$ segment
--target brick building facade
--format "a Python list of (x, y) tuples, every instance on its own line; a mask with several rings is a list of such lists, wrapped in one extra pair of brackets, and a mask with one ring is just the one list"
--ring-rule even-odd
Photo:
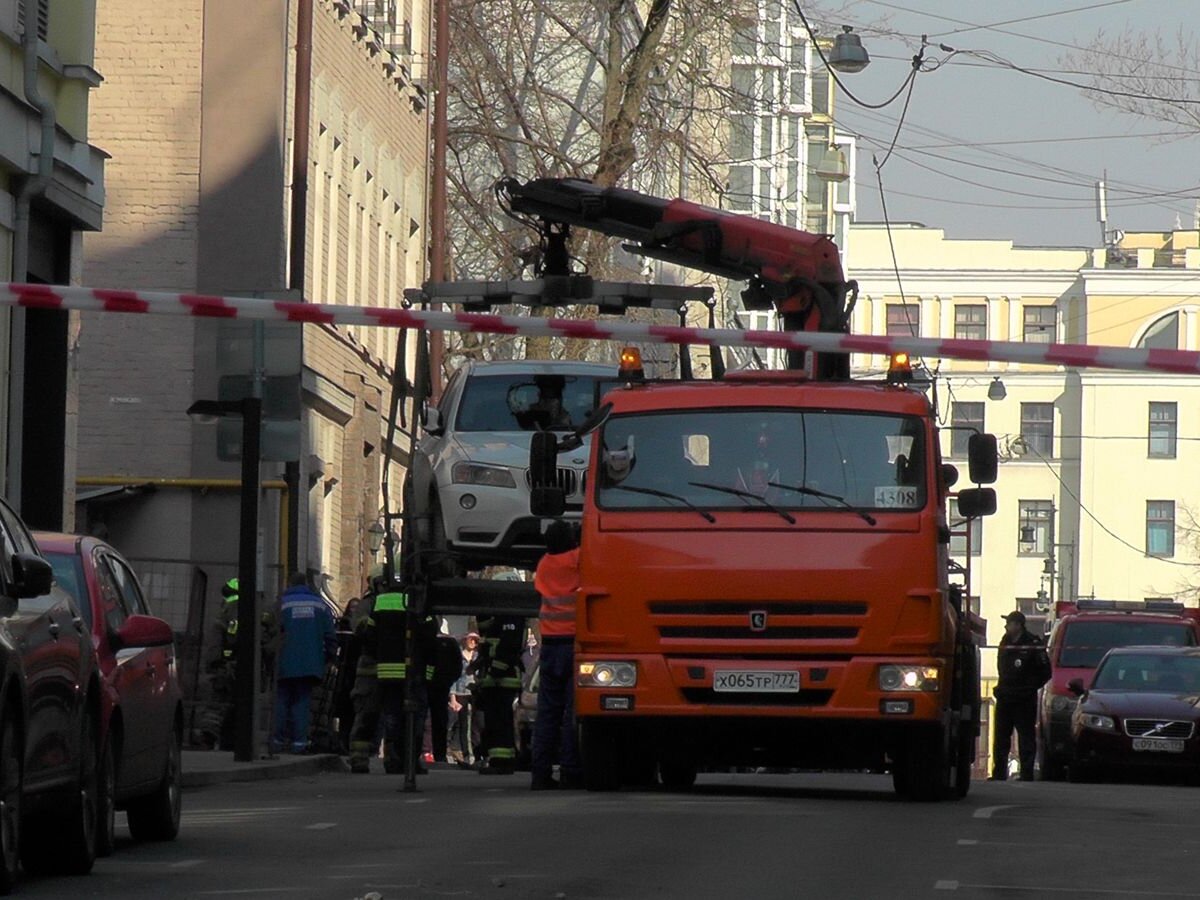
[[(283, 0), (180, 0), (166, 17), (156, 0), (110, 0), (99, 7), (97, 59), (107, 78), (94, 100), (93, 134), (109, 154), (109, 211), (104, 230), (86, 241), (84, 279), (88, 285), (300, 298), (329, 303), (400, 305), (403, 288), (420, 284), (425, 267), (428, 109), (412, 60), (425, 57), (429, 6), (420, 0), (400, 5), (386, 21), (369, 20), (343, 1), (311, 0), (311, 79), (297, 81), (298, 47), (304, 45), (297, 4)], [(80, 369), (78, 528), (102, 533), (132, 559), (156, 609), (192, 638), (209, 632), (221, 584), (237, 570), (239, 464), (217, 458), (215, 433), (184, 414), (194, 400), (218, 398), (238, 372), (248, 384), (251, 366), (237, 367), (250, 338), (230, 323), (111, 317), (84, 314), (79, 345)], [(273, 600), (290, 569), (324, 575), (326, 594), (339, 603), (361, 592), (371, 563), (366, 529), (381, 518), (380, 486), (396, 333), (306, 324), (270, 329), (264, 342), (266, 387), (277, 377), (298, 400), (298, 438), (286, 454), (292, 461), (264, 462), (260, 520), (260, 589)], [(308, 127), (300, 171), (292, 171), (299, 123), (295, 104), (307, 96)], [(402, 449), (392, 447), (392, 510), (397, 508), (404, 462)], [(304, 216), (291, 217), (299, 174), (307, 189)], [(303, 245), (290, 252), (292, 223), (304, 228)], [(398, 42), (375, 27), (401, 31), (408, 42)]]

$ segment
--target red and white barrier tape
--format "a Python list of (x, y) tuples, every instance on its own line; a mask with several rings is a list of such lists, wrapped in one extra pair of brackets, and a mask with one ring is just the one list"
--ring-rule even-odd
[(1192, 351), (1129, 348), (1094, 345), (1033, 343), (825, 333), (711, 329), (646, 324), (621, 320), (586, 320), (337, 305), (178, 293), (164, 293), (9, 283), (0, 283), (0, 306), (258, 320), (424, 329), (435, 331), (516, 334), (639, 343), (733, 346), (786, 350), (791, 349), (888, 355), (902, 350), (919, 357), (995, 361), (1187, 374), (1200, 374), (1200, 353)]

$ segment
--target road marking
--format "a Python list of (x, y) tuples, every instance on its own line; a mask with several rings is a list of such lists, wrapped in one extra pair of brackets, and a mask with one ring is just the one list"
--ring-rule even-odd
[(201, 859), (193, 859), (191, 860), (183, 860), (170, 864), (170, 867), (175, 869), (190, 868), (201, 864), (205, 861)]
[(983, 884), (963, 883), (953, 880), (938, 880), (934, 886), (934, 890), (954, 890), (1007, 891), (1040, 894), (1050, 893), (1065, 894), (1079, 894), (1091, 896), (1108, 895), (1127, 897), (1200, 897), (1198, 893), (1186, 892), (1116, 889), (1107, 889), (1091, 887), (1050, 887), (1040, 884), (1036, 886), (1012, 884)]
[(1000, 805), (998, 806), (982, 807), (973, 813), (973, 818), (982, 819), (990, 819), (996, 811), (1016, 808), (1016, 805)]
[(405, 800), (405, 803), (410, 804), (420, 804), (429, 802), (427, 798), (417, 798), (413, 799)]
[(305, 890), (301, 887), (274, 887), (272, 888), (244, 889), (237, 889), (206, 891), (200, 892), (200, 895), (209, 896), (234, 895), (269, 894), (274, 893), (290, 893)]
[(308, 830), (325, 830), (337, 827), (338, 823), (334, 822), (319, 822), (304, 827)]

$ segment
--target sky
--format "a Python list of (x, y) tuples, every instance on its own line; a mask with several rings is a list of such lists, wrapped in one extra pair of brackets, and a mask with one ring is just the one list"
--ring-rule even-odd
[[(892, 155), (884, 160), (904, 108), (905, 95), (880, 110), (863, 109), (839, 89), (834, 105), (838, 132), (857, 134), (856, 221), (884, 221), (874, 157), (879, 159), (888, 219), (944, 229), (948, 238), (1010, 239), (1020, 246), (1098, 246), (1102, 228), (1097, 217), (1096, 184), (1107, 172), (1107, 231), (1168, 231), (1177, 225), (1193, 229), (1200, 189), (1200, 135), (1170, 138), (1160, 133), (1179, 129), (1165, 122), (1096, 108), (1078, 89), (982, 62), (961, 52), (935, 71), (918, 73)], [(840, 14), (823, 20), (822, 34), (833, 33), (837, 25), (854, 25), (872, 59), (866, 70), (838, 76), (859, 100), (876, 105), (885, 101), (904, 83), (922, 35), (957, 50), (988, 51), (1024, 68), (1067, 80), (1086, 82), (1063, 60), (1072, 45), (1087, 45), (1100, 30), (1116, 35), (1129, 26), (1152, 35), (1156, 30), (1174, 47), (1180, 27), (1196, 41), (1196, 0), (934, 0), (849, 0)], [(1200, 71), (1180, 70), (1179, 76), (1197, 79), (1191, 95), (1200, 100)], [(949, 54), (931, 46), (926, 59), (942, 59)]]

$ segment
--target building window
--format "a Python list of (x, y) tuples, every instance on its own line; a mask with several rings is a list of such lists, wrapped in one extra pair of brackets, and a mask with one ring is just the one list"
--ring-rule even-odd
[(951, 534), (950, 547), (950, 555), (955, 556), (964, 556), (969, 555), (974, 557), (981, 555), (982, 541), (982, 528), (983, 520), (979, 517), (969, 520), (964, 519), (959, 513), (957, 499), (951, 498), (949, 504), (949, 526)]
[(1053, 453), (1054, 423), (1054, 407), (1052, 403), (1021, 403), (1021, 414), (1020, 435), (1031, 452), (1042, 457), (1051, 457)]
[(1153, 349), (1179, 349), (1179, 312), (1173, 312), (1155, 321), (1146, 331), (1138, 343), (1138, 348)]
[(920, 307), (914, 303), (905, 304), (886, 304), (886, 335), (891, 336), (915, 336), (920, 334)]
[(975, 340), (985, 340), (987, 336), (987, 305), (959, 304), (954, 307), (954, 339)]
[(1177, 424), (1177, 404), (1173, 402), (1150, 402), (1148, 432), (1149, 437), (1148, 456), (1154, 458), (1174, 458), (1176, 454)]
[(984, 402), (961, 402), (953, 401), (951, 407), (951, 441), (950, 456), (956, 458), (966, 458), (968, 454), (968, 445), (971, 435), (976, 432), (984, 432)]
[(1056, 342), (1057, 308), (1053, 306), (1031, 306), (1024, 309), (1024, 325), (1023, 340), (1028, 343), (1052, 343)]
[(1147, 501), (1146, 530), (1146, 552), (1147, 556), (1166, 557), (1174, 556), (1175, 548), (1175, 501)]
[(1039, 500), (1029, 501), (1021, 500), (1019, 504), (1018, 554), (1024, 556), (1046, 556), (1051, 553), (1054, 509), (1053, 501)]

